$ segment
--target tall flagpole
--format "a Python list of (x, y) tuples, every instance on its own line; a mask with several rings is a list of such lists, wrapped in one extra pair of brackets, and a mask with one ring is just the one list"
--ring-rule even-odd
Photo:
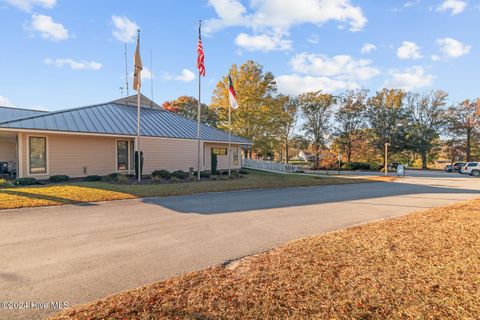
[[(198, 73), (198, 96), (197, 117), (197, 159), (197, 179), (200, 180), (200, 176), (201, 158), (201, 139), (200, 141), (201, 133), (201, 73), (199, 68)], [(199, 38), (201, 35), (201, 20), (199, 20)]]
[[(141, 154), (140, 150), (141, 118), (141, 86), (139, 83), (137, 90), (137, 151), (137, 168), (138, 182), (141, 182)], [(140, 30), (138, 30), (138, 44), (140, 40)], [(141, 74), (137, 76), (141, 77)]]
[(232, 158), (231, 149), (231, 103), (229, 103), (228, 118), (228, 174), (230, 177), (231, 173), (231, 156)]

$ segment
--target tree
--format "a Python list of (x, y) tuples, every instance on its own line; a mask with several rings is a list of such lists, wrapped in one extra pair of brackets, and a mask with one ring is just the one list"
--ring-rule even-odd
[(420, 152), (422, 164), (422, 169), (426, 169), (428, 156), (432, 149), (437, 145), (435, 142), (439, 137), (441, 132), (448, 122), (447, 111), (445, 107), (448, 94), (442, 91), (436, 91), (426, 95), (422, 95), (411, 93), (407, 94), (407, 109), (409, 120), (408, 133), (409, 139), (409, 143), (413, 151)]
[[(167, 101), (162, 104), (162, 107), (166, 110), (177, 113), (190, 119), (197, 121), (198, 100), (196, 98), (189, 96), (181, 96), (176, 99), (171, 101)], [(217, 116), (214, 111), (215, 110), (209, 109), (207, 105), (202, 103), (201, 108), (201, 121), (211, 126), (216, 127), (217, 125)]]
[(289, 158), (289, 152), (290, 146), (294, 133), (298, 118), (298, 99), (288, 96), (280, 95), (275, 98), (275, 103), (277, 110), (275, 113), (277, 114), (276, 118), (278, 131), (278, 136), (280, 144), (281, 159), (283, 154), (283, 148), (285, 151), (285, 160), (288, 164)]
[(406, 122), (407, 118), (404, 103), (406, 93), (404, 91), (395, 89), (383, 89), (374, 96), (368, 99), (367, 106), (366, 119), (373, 136), (372, 142), (377, 150), (383, 153), (386, 142), (390, 144), (389, 150), (393, 153), (401, 151), (406, 148)]
[(337, 137), (336, 141), (341, 150), (345, 153), (347, 162), (351, 162), (352, 155), (354, 147), (354, 142), (359, 135), (360, 131), (365, 125), (365, 117), (366, 101), (368, 90), (358, 90), (356, 91), (348, 90), (340, 97), (339, 102), (340, 107), (335, 114), (336, 126), (335, 134)]
[(450, 131), (455, 134), (460, 136), (464, 139), (466, 160), (467, 162), (472, 161), (472, 147), (473, 141), (477, 138), (480, 133), (480, 98), (475, 101), (466, 100), (456, 106), (454, 106), (449, 109), (449, 113), (451, 117)]
[(329, 132), (329, 121), (332, 114), (331, 109), (336, 102), (336, 98), (330, 94), (323, 93), (320, 91), (315, 92), (310, 92), (302, 94), (298, 98), (298, 103), (302, 111), (304, 118), (303, 128), (305, 131), (306, 135), (310, 140), (317, 159), (318, 159), (321, 149), (326, 145), (326, 137)]
[[(266, 154), (267, 149), (273, 147), (272, 139), (276, 136), (275, 131), (275, 123), (273, 100), (273, 96), (277, 89), (273, 74), (269, 72), (263, 72), (262, 66), (253, 61), (247, 61), (238, 68), (235, 64), (228, 70), (231, 77), (235, 88), (238, 104), (238, 108), (231, 111), (231, 132), (251, 140), (254, 142), (253, 148), (256, 152), (260, 151)], [(218, 124), (220, 128), (228, 130), (229, 86), (228, 74), (218, 82), (214, 91), (210, 107), (218, 116)]]

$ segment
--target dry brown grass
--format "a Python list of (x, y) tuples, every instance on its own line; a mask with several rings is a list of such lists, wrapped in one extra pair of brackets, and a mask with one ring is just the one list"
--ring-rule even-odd
[(480, 200), (409, 215), (401, 218), (378, 222), (320, 236), (295, 241), (275, 250), (244, 259), (234, 268), (214, 267), (129, 291), (65, 311), (52, 319), (293, 319), (478, 319), (480, 312)]

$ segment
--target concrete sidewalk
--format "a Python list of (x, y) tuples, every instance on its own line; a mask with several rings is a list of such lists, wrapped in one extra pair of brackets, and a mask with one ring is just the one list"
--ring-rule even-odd
[[(269, 249), (291, 240), (339, 229), (365, 222), (397, 216), (424, 209), (480, 196), (480, 179), (460, 178), (418, 178), (410, 177), (394, 183), (375, 183), (215, 193), (180, 197), (140, 199), (89, 204), (0, 211), (0, 301), (32, 301), (39, 302), (54, 301), (67, 302), (71, 305), (86, 302), (124, 290), (216, 264)], [(0, 319), (36, 319), (45, 317), (57, 311), (50, 308), (45, 310), (0, 311)]]

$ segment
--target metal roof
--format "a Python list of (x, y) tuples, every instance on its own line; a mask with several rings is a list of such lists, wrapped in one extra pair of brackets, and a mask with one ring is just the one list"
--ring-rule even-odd
[[(11, 121), (0, 122), (0, 128), (70, 132), (104, 134), (135, 136), (137, 131), (137, 107), (111, 102), (102, 104), (48, 113)], [(189, 139), (196, 139), (197, 131), (197, 123), (178, 114), (164, 110), (160, 110), (147, 107), (141, 107), (141, 136)], [(228, 133), (218, 129), (202, 124), (201, 129), (201, 139), (205, 141), (211, 141), (228, 142)], [(231, 141), (244, 144), (251, 144), (252, 142), (244, 138), (231, 134)]]
[(0, 106), (0, 123), (3, 122), (15, 120), (27, 117), (39, 115), (47, 113), (46, 111), (43, 111), (24, 109), (10, 107), (6, 107)]

